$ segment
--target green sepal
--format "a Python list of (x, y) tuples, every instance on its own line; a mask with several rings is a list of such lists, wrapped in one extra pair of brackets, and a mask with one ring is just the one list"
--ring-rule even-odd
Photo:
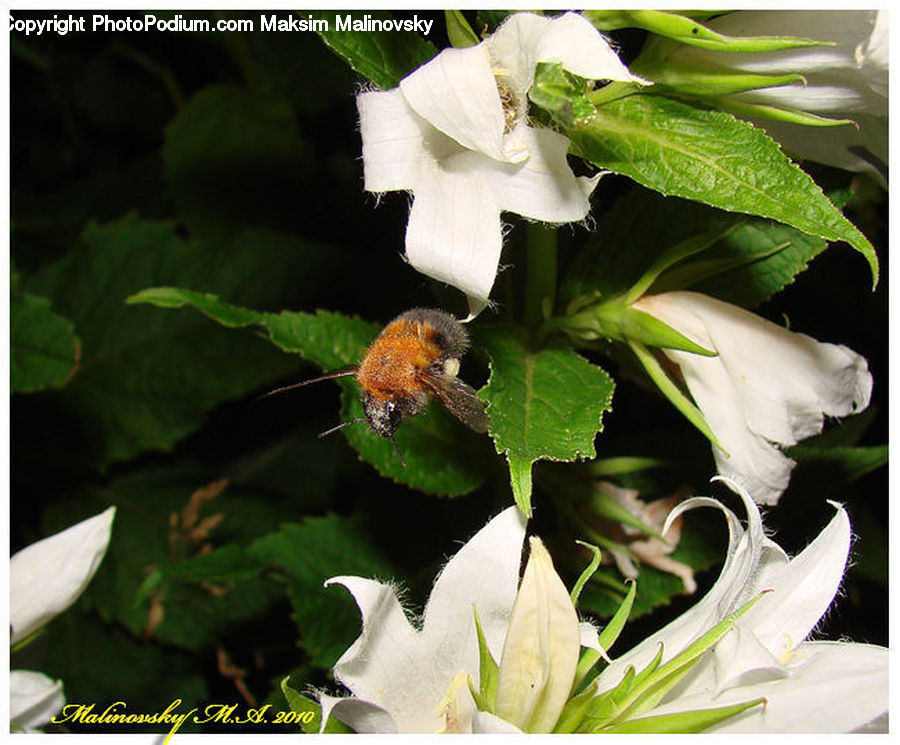
[(747, 118), (758, 119), (765, 119), (813, 127), (830, 127), (846, 125), (852, 125), (857, 126), (855, 121), (851, 119), (835, 119), (799, 110), (748, 102), (724, 95), (709, 100), (716, 106)]
[(583, 571), (574, 585), (570, 593), (573, 606), (577, 606), (577, 602), (579, 598), (581, 591), (586, 583), (594, 574), (600, 565), (601, 557), (601, 552), (599, 548), (589, 543), (577, 540), (576, 543), (589, 549), (592, 553), (592, 558), (588, 565)]
[(594, 697), (587, 708), (582, 724), (583, 731), (591, 731), (596, 727), (601, 726), (610, 721), (620, 709), (619, 702), (632, 690), (636, 673), (634, 666), (629, 666), (620, 682), (613, 688)]
[(624, 302), (629, 305), (643, 296), (663, 273), (671, 270), (676, 264), (709, 248), (735, 230), (741, 223), (730, 223), (691, 237), (672, 246), (664, 251), (652, 264), (625, 294)]
[[(632, 580), (628, 580), (629, 588), (625, 597), (615, 613), (598, 636), (598, 644), (602, 649), (607, 650), (614, 644), (623, 629), (628, 618), (636, 595), (636, 583)], [(579, 660), (573, 682), (573, 692), (577, 690), (593, 667), (601, 657), (600, 653), (592, 649), (585, 649)]]
[(750, 709), (766, 703), (766, 698), (759, 698), (748, 702), (730, 706), (639, 718), (601, 729), (602, 734), (688, 734), (704, 732), (708, 728)]
[(459, 10), (445, 10), (445, 19), (448, 38), (452, 46), (458, 48), (462, 48), (477, 45), (480, 41), (468, 22)]
[(589, 706), (597, 691), (596, 681), (593, 681), (584, 691), (569, 699), (562, 711), (553, 730), (557, 734), (569, 734), (575, 732), (583, 720)]
[(645, 370), (666, 398), (714, 445), (726, 452), (713, 433), (701, 411), (695, 405), (678, 387), (668, 376), (654, 355), (640, 342), (629, 340), (630, 346)]
[(499, 674), (499, 668), (488, 647), (477, 610), (473, 605), (473, 611), (475, 622), (479, 652), (479, 690), (475, 691), (473, 687), (471, 677), (469, 679), (469, 688), (478, 709), (490, 713), (494, 712)]
[(586, 10), (583, 15), (600, 30), (613, 30), (623, 28), (641, 28), (664, 37), (689, 45), (711, 50), (735, 52), (764, 52), (813, 46), (832, 45), (828, 43), (800, 37), (776, 36), (732, 37), (716, 33), (687, 15), (654, 10)]
[(702, 655), (716, 644), (753, 605), (768, 591), (760, 593), (738, 610), (729, 615), (679, 653), (665, 664), (653, 670), (652, 674), (636, 676), (633, 687), (620, 703), (619, 713), (615, 716), (615, 720), (630, 718), (641, 714), (653, 708), (691, 669), (700, 659)]
[(637, 529), (646, 535), (665, 541), (660, 533), (635, 516), (622, 504), (599, 489), (594, 489), (589, 500), (591, 512), (595, 514), (616, 522), (628, 525)]
[(784, 86), (797, 83), (806, 85), (806, 80), (801, 74), (770, 75), (741, 73), (707, 68), (698, 68), (668, 63), (657, 66), (652, 69), (642, 68), (640, 73), (658, 85), (673, 89), (684, 94), (701, 97), (727, 96), (759, 89)]
[(670, 465), (670, 462), (659, 458), (636, 456), (616, 456), (607, 458), (598, 459), (590, 463), (588, 468), (592, 476), (602, 478), (617, 475), (629, 474), (646, 470)]
[(602, 338), (626, 342), (636, 342), (655, 347), (679, 350), (710, 357), (716, 356), (716, 352), (706, 349), (650, 314), (617, 300), (594, 306), (574, 315), (555, 320), (554, 326), (569, 334), (588, 340)]

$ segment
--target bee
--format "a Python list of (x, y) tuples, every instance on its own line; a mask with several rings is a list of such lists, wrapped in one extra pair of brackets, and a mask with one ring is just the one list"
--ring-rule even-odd
[(490, 420), (474, 389), (459, 378), (460, 360), (469, 346), (468, 334), (460, 322), (452, 315), (437, 309), (414, 308), (401, 314), (388, 323), (364, 354), (360, 364), (271, 391), (271, 395), (325, 380), (355, 375), (359, 387), (365, 416), (338, 425), (320, 434), (321, 438), (355, 422), (367, 422), (372, 431), (393, 441), (393, 435), (404, 418), (418, 414), (436, 397), (451, 414), (471, 429), (482, 434), (488, 430)]

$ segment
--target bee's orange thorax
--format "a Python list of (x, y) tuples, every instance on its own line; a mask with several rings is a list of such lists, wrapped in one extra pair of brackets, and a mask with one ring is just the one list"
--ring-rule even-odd
[(421, 396), (425, 392), (419, 377), (420, 372), (436, 361), (445, 352), (436, 342), (436, 334), (430, 325), (414, 321), (401, 320), (390, 323), (368, 349), (356, 374), (357, 380), (361, 388), (375, 398), (384, 399)]

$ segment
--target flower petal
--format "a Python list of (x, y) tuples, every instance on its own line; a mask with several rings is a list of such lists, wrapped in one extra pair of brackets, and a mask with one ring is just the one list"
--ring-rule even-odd
[(567, 70), (584, 78), (595, 80), (641, 81), (630, 73), (598, 30), (582, 16), (576, 13), (567, 13), (553, 19), (531, 13), (518, 13), (510, 16), (486, 42), (491, 58), (496, 66), (508, 70), (511, 88), (522, 95), (526, 94), (533, 82), (535, 66), (539, 62), (560, 63)]
[(390, 714), (380, 707), (370, 702), (356, 698), (344, 697), (334, 697), (324, 693), (317, 694), (321, 705), (321, 721), (320, 734), (323, 732), (329, 716), (333, 716), (358, 733), (397, 733), (397, 726)]
[(484, 179), (502, 210), (516, 213), (533, 219), (551, 223), (560, 223), (584, 220), (590, 208), (589, 197), (599, 181), (600, 175), (592, 177), (575, 177), (566, 159), (570, 141), (563, 135), (549, 129), (530, 128), (522, 123), (509, 135), (531, 153), (531, 157), (521, 166), (500, 166), (485, 172)]
[(10, 693), (10, 721), (12, 730), (20, 729), (29, 731), (47, 724), (62, 708), (65, 703), (62, 681), (53, 679), (42, 673), (26, 670), (12, 670), (9, 677)]
[(30, 545), (13, 555), (10, 561), (10, 623), (12, 627), (11, 643), (15, 643), (26, 637), (73, 604), (87, 586), (102, 561), (109, 543), (115, 507), (110, 508), (67, 529)]
[(476, 711), (473, 717), (472, 725), (473, 733), (478, 734), (523, 734), (521, 730), (492, 713), (480, 711)]
[(406, 259), (419, 271), (439, 281), (447, 283), (467, 293), (472, 314), (486, 306), (496, 275), (502, 246), (500, 209), (483, 180), (484, 172), (461, 160), (460, 169), (454, 171), (456, 158), (451, 158), (442, 171), (423, 172), (416, 188), (406, 233)]
[(508, 151), (504, 136), (506, 121), (497, 85), (484, 43), (469, 47), (445, 50), (402, 80), (399, 87), (409, 106), (428, 123), (464, 147), (500, 162), (520, 162), (528, 158), (528, 152), (517, 149)]
[(717, 733), (832, 733), (847, 732), (867, 724), (888, 710), (888, 649), (871, 645), (836, 642), (806, 642), (798, 648), (798, 663), (789, 669), (790, 675), (780, 680), (732, 688), (717, 696), (710, 689), (691, 696), (673, 699), (653, 710), (654, 715), (727, 705), (765, 696), (766, 706), (743, 713), (708, 730)]
[(754, 582), (756, 590), (772, 590), (738, 622), (742, 626), (752, 628), (757, 638), (775, 655), (783, 655), (806, 638), (833, 602), (845, 570), (851, 539), (850, 522), (844, 509), (839, 505), (833, 505), (838, 509), (831, 521), (805, 549), (787, 563), (780, 561), (762, 563)]
[(481, 626), (490, 650), (495, 657), (499, 657), (517, 592), (522, 544), (525, 536), (526, 522), (520, 510), (512, 505), (492, 519), (453, 556), (437, 579), (425, 609), (422, 633), (427, 637), (439, 636), (444, 640), (440, 643), (460, 650), (460, 667), (471, 673), (474, 681), (478, 685), (478, 647), (472, 612), (473, 606), (477, 609)]
[[(393, 587), (373, 580), (350, 576), (341, 576), (328, 579), (324, 585), (341, 584), (351, 592), (362, 614), (362, 633), (334, 665), (334, 676), (358, 697), (391, 711), (398, 727), (402, 727), (396, 706), (405, 711), (412, 702), (405, 700), (412, 696), (420, 697), (425, 692), (412, 690), (417, 686), (409, 669), (410, 659), (417, 648), (417, 632), (411, 625), (398, 601)], [(396, 685), (384, 687), (385, 680), (395, 681)], [(434, 690), (438, 694), (434, 701), (439, 700), (441, 692)]]
[(423, 138), (428, 131), (428, 125), (409, 107), (400, 91), (395, 89), (388, 91), (373, 91), (361, 93), (357, 98), (362, 144), (364, 179), (364, 188), (368, 191), (377, 193), (395, 190), (412, 189), (416, 182), (416, 174), (430, 158), (423, 145)]

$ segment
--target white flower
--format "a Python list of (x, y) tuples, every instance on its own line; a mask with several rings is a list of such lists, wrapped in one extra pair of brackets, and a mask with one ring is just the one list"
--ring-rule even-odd
[(746, 493), (732, 485), (742, 498), (749, 519), (746, 532), (734, 514), (715, 499), (699, 497), (684, 501), (670, 516), (670, 521), (686, 510), (704, 506), (715, 506), (725, 514), (729, 530), (729, 547), (721, 575), (707, 596), (676, 620), (610, 664), (597, 678), (601, 693), (616, 685), (631, 665), (639, 671), (663, 648), (662, 664), (761, 592), (768, 591), (660, 702), (646, 717), (731, 705), (764, 697), (767, 703), (713, 726), (710, 732), (766, 732), (842, 732), (883, 727), (888, 707), (888, 649), (877, 646), (844, 642), (804, 641), (830, 606), (840, 584), (849, 551), (851, 532), (846, 512), (837, 504), (835, 517), (811, 544), (793, 559), (765, 535), (758, 508)]
[(497, 270), (502, 242), (501, 211), (511, 211), (535, 220), (558, 223), (582, 220), (590, 210), (588, 198), (598, 179), (576, 178), (566, 162), (569, 139), (549, 129), (529, 127), (527, 120), (527, 97), (537, 62), (558, 62), (576, 75), (595, 80), (635, 81), (597, 30), (584, 17), (571, 13), (552, 19), (522, 12), (509, 17), (488, 40), (472, 47), (446, 50), (402, 80), (397, 89), (361, 93), (357, 100), (363, 146), (365, 189), (375, 193), (406, 189), (414, 194), (406, 235), (406, 258), (418, 271), (465, 291), (473, 315), (485, 307)]
[(679, 291), (641, 297), (632, 306), (652, 315), (718, 356), (708, 357), (675, 350), (664, 350), (664, 354), (677, 364), (691, 394), (722, 448), (712, 448), (719, 472), (737, 482), (762, 504), (775, 503), (787, 486), (795, 462), (782, 453), (777, 445), (792, 445), (821, 431), (825, 416), (843, 416), (864, 409), (869, 403), (873, 381), (864, 358), (844, 346), (818, 342), (807, 335), (791, 332), (738, 307), (698, 293)]
[[(363, 633), (335, 664), (334, 677), (352, 692), (353, 697), (338, 698), (320, 693), (323, 726), (330, 713), (360, 733), (472, 732), (475, 706), (466, 682), (469, 677), (476, 688), (480, 685), (478, 640), (473, 614), (476, 609), (488, 648), (495, 659), (501, 659), (497, 706), (509, 712), (519, 703), (524, 717), (537, 716), (536, 726), (545, 727), (545, 718), (555, 717), (570, 690), (579, 644), (597, 649), (597, 632), (589, 623), (578, 624), (572, 605), (542, 546), (529, 566), (517, 599), (520, 558), (526, 523), (518, 508), (510, 507), (493, 519), (460, 549), (437, 578), (419, 627), (411, 625), (392, 586), (359, 577), (334, 577), (325, 584), (343, 584), (353, 595), (363, 616)], [(481, 730), (518, 731), (497, 717), (480, 713), (476, 726)], [(546, 698), (514, 700), (524, 679), (531, 679)]]
[[(680, 62), (700, 63), (737, 71), (765, 74), (801, 73), (807, 82), (740, 93), (736, 99), (752, 103), (806, 111), (832, 118), (852, 120), (859, 126), (811, 127), (761, 119), (756, 122), (788, 149), (801, 157), (855, 171), (866, 171), (883, 181), (883, 176), (873, 163), (888, 164), (888, 12), (884, 10), (809, 10), (771, 10), (736, 11), (712, 20), (708, 25), (717, 32), (729, 35), (789, 35), (834, 42), (835, 46), (820, 46), (765, 53), (710, 53), (691, 47), (682, 47), (673, 58)], [(861, 156), (860, 151), (868, 151), (868, 158)]]
[[(67, 529), (30, 545), (13, 555), (10, 560), (10, 608), (11, 644), (23, 640), (73, 604), (87, 586), (104, 557), (110, 538), (115, 507), (110, 508)], [(12, 671), (10, 681), (10, 718), (13, 726), (29, 730), (47, 723), (62, 706), (65, 700), (61, 681), (54, 681), (41, 673), (30, 671)]]
[(62, 708), (65, 702), (62, 681), (52, 679), (42, 673), (26, 670), (11, 670), (10, 675), (10, 711), (11, 727), (13, 731), (31, 732), (49, 722)]

